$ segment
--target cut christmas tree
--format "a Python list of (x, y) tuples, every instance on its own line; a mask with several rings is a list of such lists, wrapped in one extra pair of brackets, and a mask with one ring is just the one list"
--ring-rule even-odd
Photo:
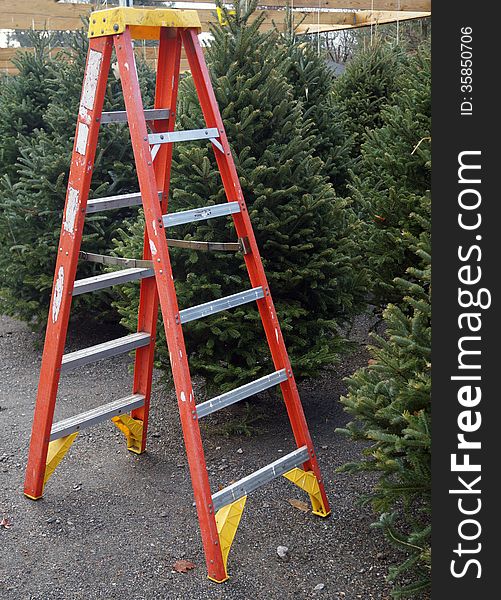
[[(18, 59), (19, 75), (9, 78), (0, 96), (0, 130), (6, 137), (5, 151), (1, 157), (4, 174), (0, 180), (0, 269), (3, 275), (0, 287), (0, 312), (43, 326), (46, 320), (53, 278), (53, 273), (66, 189), (87, 50), (87, 40), (84, 32), (76, 32), (73, 37), (73, 47), (55, 60), (48, 57), (48, 43), (44, 33), (37, 33), (36, 50), (33, 56), (27, 54)], [(94, 169), (90, 198), (138, 190), (127, 126), (102, 127)], [(112, 215), (89, 215), (86, 220), (82, 247), (88, 252), (108, 253), (117, 227), (129, 213), (122, 211)], [(92, 296), (82, 295), (74, 298), (73, 314), (95, 315), (102, 319), (112, 316), (110, 309), (111, 298), (105, 291)], [(105, 102), (105, 110), (120, 110), (123, 104), (120, 82), (110, 77)], [(151, 102), (152, 79), (149, 69), (140, 63), (146, 102)], [(79, 267), (79, 276), (84, 277), (99, 273), (101, 268), (83, 262)]]
[(342, 432), (357, 440), (369, 441), (360, 461), (345, 465), (343, 469), (349, 471), (374, 471), (378, 477), (378, 482), (368, 498), (381, 517), (375, 526), (382, 528), (390, 541), (405, 553), (406, 557), (401, 564), (390, 569), (389, 580), (395, 583), (394, 597), (402, 598), (425, 591), (430, 586), (431, 552), (431, 282), (430, 218), (417, 217), (423, 230), (418, 240), (407, 234), (411, 240), (410, 249), (416, 253), (418, 267), (409, 267), (406, 279), (395, 279), (395, 285), (401, 294), (401, 305), (390, 304), (384, 312), (385, 336), (374, 336), (375, 345), (370, 348), (372, 358), (369, 366), (356, 372), (348, 381), (349, 395), (341, 399), (346, 411), (355, 419)]
[(421, 221), (411, 217), (413, 213), (426, 215), (429, 210), (431, 166), (431, 64), (429, 48), (423, 47), (419, 53), (409, 59), (408, 64), (404, 65), (397, 80), (398, 93), (394, 94), (391, 104), (382, 110), (380, 127), (368, 133), (362, 148), (361, 159), (351, 189), (354, 205), (364, 224), (360, 239), (363, 253), (366, 257), (376, 302), (383, 305), (390, 301), (399, 301), (399, 290), (394, 288), (393, 279), (404, 274), (407, 267), (416, 264), (416, 257), (405, 242), (403, 234), (406, 230), (418, 236), (421, 230)]
[[(248, 20), (256, 2), (246, 10), (237, 2), (234, 16), (225, 12), (228, 26), (215, 25), (212, 29), (214, 38), (206, 52), (212, 82), (233, 153), (275, 303), (296, 375), (312, 375), (325, 365), (335, 363), (343, 344), (336, 328), (352, 316), (363, 301), (365, 288), (356, 245), (352, 238), (353, 214), (344, 201), (338, 198), (323, 172), (323, 162), (316, 154), (316, 141), (312, 123), (303, 117), (303, 104), (297, 102), (280, 65), (281, 48), (277, 50), (277, 36), (274, 32), (260, 33), (261, 16), (250, 24)], [(184, 329), (192, 372), (203, 375), (209, 385), (221, 390), (233, 387), (270, 372), (270, 361), (255, 309), (241, 307), (187, 325)], [(249, 286), (241, 255), (223, 253), (201, 253), (173, 249), (171, 254), (178, 296), (181, 309), (239, 291)], [(193, 144), (176, 147), (169, 210), (174, 211), (220, 203), (226, 200), (212, 151), (209, 147)], [(236, 241), (232, 222), (214, 219), (196, 226), (190, 225), (176, 229), (176, 237), (209, 241)], [(179, 129), (200, 128), (203, 124), (191, 76), (181, 83), (178, 116)], [(121, 232), (116, 245), (117, 254), (131, 256), (141, 251), (143, 231), (141, 223)], [(134, 330), (137, 307), (137, 290), (130, 287), (117, 305), (128, 327)], [(161, 337), (158, 345), (159, 357), (167, 372), (170, 367), (164, 341)]]

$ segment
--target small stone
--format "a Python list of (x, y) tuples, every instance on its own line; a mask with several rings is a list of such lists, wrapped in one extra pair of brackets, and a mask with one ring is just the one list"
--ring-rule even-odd
[(46, 524), (47, 522), (48, 524), (56, 522), (56, 517), (51, 517), (46, 520)]
[(279, 545), (277, 548), (277, 554), (280, 558), (284, 560), (288, 560), (289, 556), (288, 551), (289, 553), (289, 551), (288, 547)]
[(314, 587), (314, 591), (320, 591), (324, 589), (325, 585), (326, 584), (320, 583)]
[(221, 450), (221, 446), (216, 446), (215, 450), (218, 451), (216, 450)]
[(242, 448), (238, 448), (236, 452), (240, 454), (244, 453), (243, 452), (243, 449)]

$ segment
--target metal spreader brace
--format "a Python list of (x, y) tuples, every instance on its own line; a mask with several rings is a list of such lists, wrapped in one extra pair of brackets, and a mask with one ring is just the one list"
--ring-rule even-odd
[[(58, 251), (25, 482), (25, 495), (33, 499), (41, 498), (45, 484), (82, 428), (111, 419), (126, 436), (128, 449), (139, 454), (145, 451), (158, 309), (160, 303), (209, 577), (215, 583), (227, 580), (227, 556), (241, 518), (248, 493), (282, 475), (309, 494), (313, 513), (325, 517), (330, 512), (316, 457), (236, 170), (197, 34), (202, 30), (196, 10), (150, 9), (121, 7), (91, 13), (88, 52)], [(297, 446), (288, 454), (214, 494), (210, 488), (198, 419), (275, 385), (280, 385)], [(196, 405), (194, 397), (182, 327), (184, 323), (255, 301), (263, 324), (275, 371), (264, 377)], [(64, 355), (72, 296), (136, 280), (140, 281), (138, 332)], [(179, 311), (169, 255), (169, 244), (205, 251), (210, 249), (240, 251), (249, 274), (250, 289)], [(130, 395), (57, 423), (52, 423), (60, 375), (83, 365), (135, 350), (134, 382)], [(167, 212), (173, 143), (196, 140), (212, 144), (228, 203), (172, 213)], [(140, 189), (138, 193), (87, 201), (100, 126), (125, 121), (129, 125)], [(146, 225), (142, 259), (122, 259), (79, 252), (86, 212), (97, 212), (142, 204)], [(174, 132), (181, 50), (184, 46), (205, 121), (205, 129)], [(165, 231), (178, 225), (215, 218), (233, 218), (238, 241), (232, 244), (168, 240)], [(143, 110), (132, 39), (159, 39), (158, 65), (154, 108)], [(115, 50), (126, 107), (126, 112), (102, 113), (113, 46)], [(79, 257), (126, 268), (75, 281)]]

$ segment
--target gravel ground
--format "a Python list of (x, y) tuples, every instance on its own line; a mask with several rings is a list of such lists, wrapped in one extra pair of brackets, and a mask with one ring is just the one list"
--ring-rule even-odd
[[(359, 496), (372, 487), (371, 475), (350, 476), (336, 473), (336, 468), (358, 456), (362, 447), (333, 432), (347, 420), (337, 399), (346, 390), (341, 379), (368, 361), (364, 349), (357, 350), (337, 369), (300, 386), (302, 400), (318, 454), (333, 515), (324, 520), (290, 506), (288, 499), (308, 500), (302, 492), (282, 478), (255, 492), (249, 499), (229, 559), (230, 580), (221, 586), (207, 580), (204, 560), (175, 399), (172, 392), (164, 389), (156, 372), (147, 453), (141, 456), (127, 452), (122, 435), (109, 421), (81, 433), (47, 485), (43, 499), (33, 503), (21, 494), (41, 353), (28, 326), (6, 317), (0, 317), (0, 517), (10, 520), (11, 528), (0, 527), (0, 597), (4, 600), (139, 599), (197, 600), (343, 598), (347, 600), (389, 599), (389, 588), (384, 579), (390, 564), (397, 558), (380, 533), (369, 528), (373, 518), (370, 508), (358, 506)], [(264, 414), (252, 436), (227, 435), (236, 419), (242, 419), (247, 410), (244, 405), (210, 416), (202, 423), (206, 457), (212, 485), (217, 489), (292, 450), (293, 440), (283, 405), (269, 396), (258, 397), (252, 411)], [(130, 357), (121, 357), (79, 369), (62, 377), (55, 416), (58, 420), (127, 394), (131, 384)], [(81, 336), (70, 333), (70, 351), (116, 337), (117, 332), (101, 330)], [(173, 563), (180, 558), (194, 562), (196, 568), (185, 574), (173, 572)], [(352, 339), (364, 341), (368, 320), (362, 319), (351, 332)], [(289, 547), (288, 561), (277, 556), (278, 545)]]

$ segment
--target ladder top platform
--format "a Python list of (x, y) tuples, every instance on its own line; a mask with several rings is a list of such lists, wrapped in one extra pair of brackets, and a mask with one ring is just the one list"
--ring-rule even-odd
[(180, 28), (196, 28), (201, 31), (201, 23), (196, 10), (164, 9), (156, 9), (119, 7), (92, 12), (89, 21), (88, 37), (93, 38), (118, 34), (124, 32), (128, 25), (133, 39), (159, 39), (161, 27)]

